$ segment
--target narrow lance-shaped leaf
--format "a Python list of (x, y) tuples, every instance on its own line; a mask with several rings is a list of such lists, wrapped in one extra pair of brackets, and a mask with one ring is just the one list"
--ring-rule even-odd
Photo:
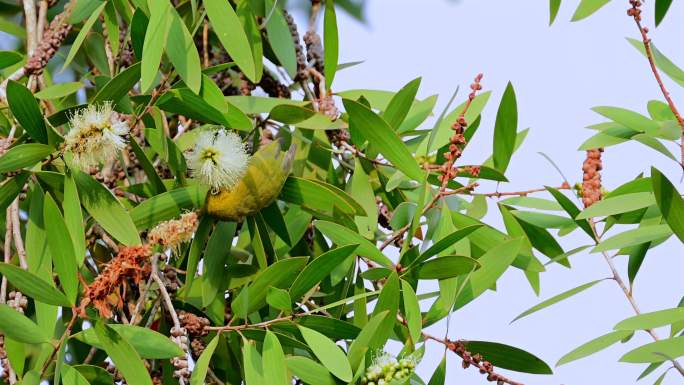
[(327, 369), (334, 375), (345, 382), (351, 382), (353, 374), (347, 358), (341, 349), (333, 342), (324, 335), (314, 330), (299, 326), (299, 330), (305, 340), (316, 356)]
[(274, 333), (270, 331), (267, 331), (263, 347), (263, 367), (265, 378), (269, 378), (269, 383), (275, 385), (289, 385), (292, 383), (289, 375), (288, 375), (284, 352), (278, 339)]
[(144, 38), (141, 69), (141, 90), (146, 93), (152, 87), (157, 76), (164, 48), (166, 44), (172, 19), (170, 2), (164, 0), (149, 0), (150, 18)]
[(588, 356), (602, 350), (626, 338), (633, 333), (630, 331), (615, 331), (599, 337), (585, 343), (574, 349), (559, 359), (556, 366), (559, 366)]
[(10, 79), (7, 84), (7, 102), (12, 113), (16, 119), (32, 138), (41, 143), (47, 143), (48, 139), (47, 130), (43, 116), (38, 104), (31, 91), (21, 84)]
[(684, 200), (674, 186), (658, 169), (651, 168), (651, 179), (657, 204), (663, 216), (672, 230), (683, 243), (684, 241)]
[(642, 330), (656, 328), (672, 324), (684, 320), (684, 306), (675, 308), (640, 314), (626, 319), (615, 325), (614, 330)]
[(53, 263), (60, 279), (60, 283), (70, 302), (75, 304), (78, 293), (78, 268), (72, 239), (69, 233), (61, 213), (53, 198), (46, 193), (44, 203), (44, 216), (45, 222), (51, 225), (50, 229), (47, 233), (47, 239), (51, 254), (53, 258)]
[(536, 305), (525, 311), (519, 315), (510, 322), (512, 322), (536, 312), (550, 306), (590, 288), (603, 280), (597, 280), (579, 286), (550, 298)]
[(73, 303), (68, 300), (60, 291), (36, 275), (15, 265), (0, 263), (0, 273), (5, 277), (16, 287), (23, 293), (38, 301), (52, 305), (70, 307)]
[(505, 90), (500, 103), (496, 118), (494, 134), (493, 155), (493, 159), (494, 167), (502, 173), (506, 171), (514, 150), (516, 138), (518, 121), (517, 103), (514, 89), (512, 83), (509, 82)]
[(578, 21), (583, 19), (591, 15), (607, 4), (611, 0), (581, 0), (581, 1), (572, 17), (572, 21)]
[(228, 53), (237, 65), (250, 80), (254, 81), (257, 76), (255, 69), (254, 60), (251, 47), (249, 41), (241, 23), (236, 13), (231, 6), (229, 2), (221, 0), (206, 0), (204, 4), (209, 20), (218, 38)]
[(324, 19), (324, 72), (326, 84), (326, 89), (330, 89), (337, 70), (339, 51), (339, 43), (337, 19), (333, 0), (326, 0), (325, 6)]
[(190, 385), (203, 385), (207, 374), (211, 358), (217, 346), (219, 341), (220, 335), (216, 335), (206, 347), (196, 362), (195, 366), (193, 369), (192, 375), (190, 379)]
[(101, 321), (96, 321), (94, 327), (99, 340), (107, 354), (112, 360), (125, 379), (129, 384), (142, 385), (153, 385), (148, 372), (143, 363), (143, 361), (138, 354), (129, 343), (124, 340), (116, 331)]
[(381, 154), (407, 176), (418, 181), (423, 181), (423, 173), (415, 159), (411, 153), (403, 142), (386, 122), (367, 107), (362, 104), (345, 98), (343, 101), (345, 108), (350, 116), (350, 124), (356, 126), (370, 142), (377, 147)]

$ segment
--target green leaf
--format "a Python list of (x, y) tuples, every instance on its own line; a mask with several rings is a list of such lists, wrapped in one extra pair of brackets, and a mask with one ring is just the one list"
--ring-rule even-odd
[(363, 328), (356, 339), (353, 340), (348, 350), (348, 357), (352, 368), (358, 367), (367, 351), (371, 350), (378, 347), (372, 344), (373, 339), (374, 339), (380, 325), (384, 322), (390, 311), (383, 311), (374, 315)]
[[(546, 186), (547, 191), (549, 191), (554, 198), (569, 215), (571, 218), (575, 218), (580, 212), (580, 209), (566, 196), (558, 190), (548, 186)], [(587, 220), (575, 220), (575, 223), (591, 237), (591, 239), (594, 239), (594, 234), (592, 229)]]
[(591, 15), (597, 11), (611, 0), (582, 0), (576, 10), (572, 17), (572, 21), (578, 21), (583, 19)]
[(61, 98), (72, 94), (83, 88), (83, 84), (80, 82), (66, 82), (64, 83), (54, 84), (34, 94), (35, 97), (42, 100), (49, 100)]
[(133, 222), (138, 229), (149, 229), (161, 222), (176, 218), (184, 212), (188, 210), (195, 210), (203, 206), (207, 192), (207, 188), (203, 186), (195, 184), (187, 187), (182, 187), (160, 194), (148, 199), (131, 209), (130, 216)]
[(564, 292), (548, 299), (530, 308), (519, 315), (512, 320), (511, 323), (517, 320), (562, 301), (570, 297), (586, 290), (592, 287), (603, 280), (596, 280), (591, 282), (584, 284), (570, 290)]
[(516, 95), (512, 83), (509, 82), (502, 97), (497, 114), (494, 131), (493, 156), (494, 167), (502, 173), (506, 171), (514, 150), (517, 132), (518, 119)]
[(46, 193), (44, 203), (44, 217), (45, 223), (50, 225), (50, 229), (47, 233), (47, 240), (51, 254), (53, 257), (53, 263), (59, 277), (60, 283), (70, 303), (75, 304), (78, 293), (79, 280), (78, 279), (78, 268), (72, 239), (61, 213), (52, 196)]
[[(149, 328), (125, 324), (111, 324), (108, 326), (121, 336), (142, 358), (151, 359), (168, 359), (180, 356), (184, 353), (178, 346), (166, 336)], [(73, 335), (70, 337), (87, 344), (102, 349), (105, 345), (100, 341), (99, 336), (94, 328), (89, 328)]]
[(643, 132), (651, 134), (655, 134), (659, 129), (658, 123), (638, 113), (623, 108), (602, 106), (592, 108), (593, 111), (600, 114), (609, 119), (623, 126), (638, 132)]
[(592, 253), (615, 249), (619, 249), (644, 243), (668, 237), (673, 233), (668, 225), (660, 225), (642, 226), (638, 228), (626, 231), (609, 238), (601, 241), (598, 245), (591, 250)]
[(140, 237), (132, 219), (126, 211), (123, 206), (109, 190), (90, 176), (74, 169), (73, 174), (79, 193), (82, 204), (88, 212), (102, 227), (106, 231), (114, 238), (123, 244), (128, 246), (137, 245), (141, 243)]
[(357, 254), (365, 257), (386, 267), (391, 267), (393, 264), (391, 260), (386, 256), (372, 243), (367, 240), (357, 233), (341, 225), (331, 222), (318, 220), (314, 222), (314, 226), (336, 244), (341, 245), (358, 244)]
[(270, 287), (267, 290), (266, 302), (271, 306), (281, 311), (286, 312), (291, 311), (292, 307), (292, 301), (288, 292), (286, 290)]
[(651, 168), (651, 179), (656, 202), (664, 218), (672, 230), (683, 243), (684, 241), (684, 200), (671, 182), (656, 168)]
[(610, 197), (595, 203), (584, 210), (574, 218), (578, 220), (605, 216), (623, 213), (647, 207), (653, 205), (655, 202), (654, 194), (646, 192), (627, 194)]
[(255, 74), (255, 64), (251, 46), (244, 29), (236, 13), (227, 1), (219, 0), (206, 0), (204, 4), (209, 20), (219, 40), (230, 56), (246, 76), (249, 80), (255, 81), (260, 74)]
[(550, 9), (549, 16), (549, 25), (552, 25), (554, 22), (558, 13), (559, 9), (561, 5), (561, 0), (549, 0), (549, 11)]
[(190, 385), (204, 385), (210, 362), (216, 348), (218, 344), (220, 338), (220, 334), (217, 334), (206, 347), (196, 362), (192, 372), (192, 375), (190, 379)]
[(299, 325), (299, 329), (304, 339), (321, 363), (334, 375), (345, 382), (351, 382), (353, 375), (349, 362), (343, 351), (333, 342), (324, 335), (314, 330)]
[(0, 273), (23, 293), (36, 300), (50, 305), (70, 307), (72, 304), (60, 291), (56, 289), (36, 275), (19, 267), (5, 263), (0, 263)]
[(680, 337), (671, 338), (658, 341), (644, 345), (629, 352), (622, 356), (619, 361), (621, 362), (636, 363), (651, 363), (663, 361), (665, 358), (674, 359), (684, 355), (684, 336), (678, 336)]
[(268, 378), (269, 384), (280, 385), (289, 385), (293, 382), (288, 374), (284, 353), (281, 345), (276, 335), (272, 331), (267, 331), (264, 339), (263, 352), (263, 369), (265, 378)]
[(551, 368), (543, 361), (537, 357), (525, 351), (515, 347), (499, 343), (483, 341), (465, 341), (464, 343), (467, 350), (474, 354), (479, 353), (495, 366), (506, 369), (520, 372), (536, 374), (553, 374)]
[(141, 90), (146, 93), (151, 89), (157, 77), (164, 48), (167, 42), (172, 21), (172, 8), (169, 2), (165, 0), (148, 0), (150, 11), (150, 16), (145, 35), (143, 46), (143, 52), (141, 62)]
[(446, 355), (444, 355), (440, 363), (433, 373), (427, 385), (445, 385), (446, 377)]
[(199, 94), (202, 81), (202, 71), (199, 54), (197, 48), (189, 31), (175, 9), (172, 9), (170, 15), (170, 25), (168, 33), (168, 40), (166, 46), (166, 52), (176, 71), (189, 89), (195, 93)]
[(41, 143), (48, 143), (47, 130), (42, 112), (36, 100), (30, 90), (25, 87), (21, 84), (12, 80), (9, 80), (6, 87), (7, 97), (7, 102), (12, 113), (19, 123), (33, 139)]
[(265, 384), (263, 374), (263, 361), (258, 351), (257, 350), (255, 342), (247, 340), (243, 338), (243, 359), (244, 379), (245, 385), (260, 385)]
[(443, 279), (452, 278), (461, 275), (467, 274), (476, 269), (480, 266), (477, 260), (469, 257), (452, 255), (453, 256), (442, 256), (423, 263), (415, 267), (416, 272), (419, 279)]
[(423, 173), (415, 159), (406, 146), (388, 124), (388, 123), (363, 104), (347, 99), (343, 99), (344, 106), (350, 117), (350, 126), (355, 125), (371, 143), (376, 146), (382, 155), (407, 176), (412, 179), (419, 181), (424, 179)]
[[(73, 42), (62, 67), (61, 72), (68, 68), (72, 61), (75, 57), (86, 38), (92, 28), (94, 24), (99, 18), (107, 3), (108, 2), (103, 2), (96, 8), (87, 14), (90, 15), (87, 20), (83, 25), (80, 30)], [(89, 3), (95, 5), (97, 3), (94, 1)]]
[(307, 315), (309, 316), (297, 317), (296, 321), (298, 324), (317, 331), (334, 340), (343, 339), (347, 339), (351, 340), (356, 338), (360, 332), (360, 328), (349, 323), (338, 319), (325, 316), (315, 315)]
[(15, 176), (10, 178), (6, 178), (0, 186), (0, 212), (4, 212), (11, 203), (12, 203), (22, 190), (26, 182), (31, 174), (27, 172), (21, 172)]
[(102, 87), (99, 90), (93, 99), (91, 103), (95, 104), (107, 101), (117, 102), (127, 95), (128, 91), (140, 80), (141, 72), (141, 63), (139, 62), (134, 64), (122, 71), (110, 80)]
[(36, 143), (29, 143), (27, 144), (21, 144), (11, 148), (4, 154), (0, 158), (0, 173), (5, 173), (27, 167), (31, 167), (45, 158), (55, 150), (52, 146)]
[[(378, 209), (374, 191), (368, 175), (363, 168), (361, 160), (357, 157), (354, 161), (354, 171), (350, 183), (347, 187), (351, 194), (361, 205), (366, 214), (361, 216), (357, 215), (354, 219), (360, 234), (369, 239), (374, 239), (377, 227), (378, 215)], [(393, 215), (392, 219), (396, 218)]]
[(278, 288), (287, 288), (307, 261), (307, 257), (295, 257), (281, 260), (268, 267), (259, 274), (250, 285), (242, 290), (233, 301), (233, 307), (236, 316), (245, 319), (249, 314), (265, 305), (266, 295), (267, 293), (266, 288), (270, 286)]
[(322, 211), (326, 213), (332, 214), (335, 208), (345, 214), (352, 215), (367, 215), (362, 206), (346, 193), (335, 186), (316, 180), (289, 176), (285, 182), (279, 196), (281, 200), (308, 208)]
[(293, 300), (298, 300), (333, 271), (335, 267), (341, 265), (352, 256), (359, 246), (356, 244), (349, 244), (328, 251), (322, 254), (309, 263), (297, 277), (290, 288), (289, 292), (290, 296)]
[(6, 68), (18, 63), (22, 60), (23, 56), (19, 53), (15, 51), (0, 51), (0, 69)]
[(288, 74), (291, 78), (295, 78), (297, 71), (297, 61), (295, 51), (295, 46), (286, 20), (281, 10), (273, 0), (268, 0), (264, 2), (267, 12), (272, 10), (271, 16), (268, 20), (266, 27), (269, 41), (275, 55), (283, 68), (285, 68)]
[(559, 366), (585, 357), (591, 355), (608, 347), (630, 336), (633, 333), (630, 331), (615, 331), (587, 342), (583, 344), (561, 357), (555, 366)]
[(300, 356), (288, 356), (286, 359), (288, 369), (298, 378), (308, 384), (323, 385), (336, 385), (337, 383), (335, 379), (325, 367), (314, 361), (308, 358)]
[(416, 78), (407, 84), (398, 92), (393, 96), (383, 113), (382, 117), (396, 132), (408, 114), (416, 96), (419, 87), (421, 82), (421, 78)]
[(97, 366), (91, 365), (74, 365), (73, 368), (77, 370), (85, 378), (86, 378), (91, 385), (112, 385), (114, 382), (111, 374), (103, 368)]
[(541, 198), (524, 196), (518, 197), (513, 197), (502, 200), (498, 202), (507, 205), (518, 206), (537, 209), (542, 210), (552, 210), (554, 211), (563, 209), (558, 203), (554, 201)]
[(422, 316), (418, 299), (415, 292), (409, 282), (402, 280), (401, 282), (402, 292), (402, 296), (404, 307), (404, 313), (411, 339), (414, 344), (418, 342), (422, 332)]
[(231, 242), (229, 242), (233, 237), (236, 231), (237, 223), (233, 222), (218, 221), (215, 225), (205, 251), (203, 260), (202, 303), (203, 308), (209, 306), (214, 300), (219, 292), (223, 290), (225, 283), (225, 266), (230, 260)]
[(98, 339), (106, 352), (123, 376), (127, 383), (138, 385), (153, 385), (149, 375), (142, 359), (130, 344), (116, 331), (101, 321), (96, 321), (93, 327)]
[(83, 264), (86, 252), (85, 230), (83, 222), (83, 216), (77, 189), (75, 182), (72, 175), (68, 173), (64, 180), (64, 198), (62, 204), (64, 215), (64, 221), (67, 229), (72, 241), (75, 260), (80, 268)]
[(0, 330), (4, 335), (17, 341), (32, 344), (37, 344), (47, 342), (49, 341), (49, 337), (45, 334), (43, 330), (27, 317), (5, 304), (0, 304)]
[(338, 30), (335, 8), (333, 0), (326, 0), (325, 6), (324, 19), (324, 74), (326, 82), (326, 89), (330, 89), (337, 70), (339, 53)]
[(643, 330), (656, 328), (672, 324), (684, 320), (684, 308), (680, 307), (641, 314), (625, 319), (614, 326), (614, 330)]
[(77, 370), (71, 366), (62, 363), (61, 372), (61, 376), (63, 384), (78, 385), (90, 385), (90, 382)]
[(661, 23), (668, 11), (671, 5), (672, 1), (673, 0), (656, 0), (655, 3), (655, 23), (657, 27), (660, 23)]
[[(656, 65), (660, 69), (679, 85), (684, 87), (684, 71), (673, 63), (670, 59), (657, 49), (655, 45), (651, 43), (651, 48)], [(630, 44), (643, 54), (642, 55), (646, 56), (645, 48), (642, 41), (637, 39), (627, 38)]]
[(467, 237), (468, 235), (482, 227), (482, 224), (477, 224), (468, 226), (461, 229), (457, 230), (443, 238), (434, 244), (420, 255), (412, 264), (412, 265), (426, 260), (433, 256), (438, 254), (450, 247), (454, 244), (458, 242), (462, 239)]
[(522, 247), (523, 242), (522, 238), (518, 238), (506, 241), (490, 249), (482, 256), (477, 260), (481, 264), (481, 268), (472, 273), (456, 300), (456, 308), (460, 308), (494, 286), (499, 277), (502, 275), (516, 258)]

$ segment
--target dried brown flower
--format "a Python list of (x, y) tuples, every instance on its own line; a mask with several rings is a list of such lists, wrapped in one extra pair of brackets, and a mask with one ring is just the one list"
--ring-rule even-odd
[(81, 313), (81, 317), (86, 317), (85, 309), (90, 303), (95, 307), (103, 318), (110, 318), (112, 315), (112, 307), (114, 306), (120, 310), (123, 306), (123, 300), (129, 280), (137, 284), (150, 274), (150, 266), (147, 262), (150, 255), (150, 247), (146, 245), (144, 246), (122, 247), (116, 256), (89, 286), (86, 287), (85, 293), (80, 305)]

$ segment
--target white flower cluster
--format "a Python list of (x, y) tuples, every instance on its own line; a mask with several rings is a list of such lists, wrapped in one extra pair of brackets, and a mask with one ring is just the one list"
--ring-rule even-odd
[(187, 157), (189, 167), (192, 171), (193, 177), (197, 178), (201, 183), (211, 186), (214, 193), (220, 190), (228, 190), (232, 188), (239, 182), (246, 172), (249, 161), (249, 156), (239, 135), (221, 128), (215, 131), (205, 131), (199, 134), (193, 150)]
[(84, 170), (113, 159), (125, 146), (124, 136), (128, 134), (129, 130), (127, 122), (121, 119), (118, 114), (114, 112), (110, 102), (106, 102), (99, 105), (91, 105), (76, 112), (70, 119), (71, 128), (65, 137), (65, 149), (73, 154), (73, 164)]

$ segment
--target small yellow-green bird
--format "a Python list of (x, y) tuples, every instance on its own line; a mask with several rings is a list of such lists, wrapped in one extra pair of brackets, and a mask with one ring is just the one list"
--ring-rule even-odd
[(222, 188), (217, 191), (210, 191), (207, 196), (205, 209), (207, 214), (222, 220), (239, 222), (248, 216), (254, 215), (263, 208), (271, 204), (278, 196), (291, 170), (296, 149), (296, 145), (291, 145), (287, 152), (281, 151), (279, 143), (275, 141), (258, 150), (248, 161), (242, 177), (230, 188)]

